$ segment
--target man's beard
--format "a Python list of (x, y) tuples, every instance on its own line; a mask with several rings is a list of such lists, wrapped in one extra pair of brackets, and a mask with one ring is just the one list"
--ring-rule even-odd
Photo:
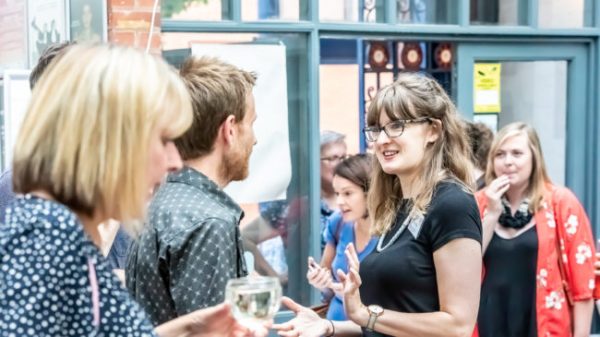
[(249, 160), (252, 149), (251, 147), (249, 150), (245, 150), (233, 151), (225, 154), (221, 168), (222, 173), (222, 177), (224, 177), (226, 182), (237, 181), (243, 180), (248, 177), (249, 173)]

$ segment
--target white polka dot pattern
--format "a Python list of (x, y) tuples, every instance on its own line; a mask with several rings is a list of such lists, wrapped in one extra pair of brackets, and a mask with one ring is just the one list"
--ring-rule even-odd
[(165, 184), (160, 187), (150, 205), (147, 226), (130, 251), (126, 271), (127, 286), (130, 292), (148, 313), (154, 324), (160, 324), (191, 311), (220, 303), (224, 300), (225, 285), (229, 279), (247, 275), (243, 254), (243, 249), (238, 225), (243, 214), (239, 206), (214, 183), (201, 173), (187, 166), (178, 172), (169, 175)]
[[(28, 195), (18, 198), (6, 211), (5, 223), (0, 225), (0, 336), (153, 336), (153, 327), (142, 310), (129, 296), (111, 270), (107, 262), (84, 232), (81, 224), (73, 213), (63, 205)], [(91, 274), (88, 265), (89, 260), (94, 262), (98, 293), (99, 323), (94, 324)]]

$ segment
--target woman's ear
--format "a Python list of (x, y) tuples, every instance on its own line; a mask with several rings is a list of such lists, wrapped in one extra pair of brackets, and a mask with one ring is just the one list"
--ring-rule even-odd
[(426, 137), (426, 143), (429, 144), (435, 143), (440, 137), (443, 130), (442, 129), (442, 124), (441, 120), (437, 119), (431, 119), (431, 123), (430, 123)]

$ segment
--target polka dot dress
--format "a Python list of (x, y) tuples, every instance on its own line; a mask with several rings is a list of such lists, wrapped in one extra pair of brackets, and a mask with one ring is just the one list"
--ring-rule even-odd
[(153, 329), (145, 314), (122, 287), (106, 261), (85, 233), (75, 214), (61, 204), (28, 195), (18, 198), (7, 210), (5, 221), (0, 226), (0, 336), (154, 336)]

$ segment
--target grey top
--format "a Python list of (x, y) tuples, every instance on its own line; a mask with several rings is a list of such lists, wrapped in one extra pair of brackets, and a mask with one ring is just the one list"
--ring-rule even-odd
[(224, 300), (226, 283), (230, 279), (247, 275), (239, 226), (243, 213), (239, 206), (213, 182), (200, 172), (185, 166), (181, 171), (169, 175), (165, 184), (160, 187), (149, 207), (148, 224), (139, 238), (130, 249), (126, 271), (127, 287), (132, 295), (145, 309), (154, 324), (160, 324), (191, 311), (220, 303)]

